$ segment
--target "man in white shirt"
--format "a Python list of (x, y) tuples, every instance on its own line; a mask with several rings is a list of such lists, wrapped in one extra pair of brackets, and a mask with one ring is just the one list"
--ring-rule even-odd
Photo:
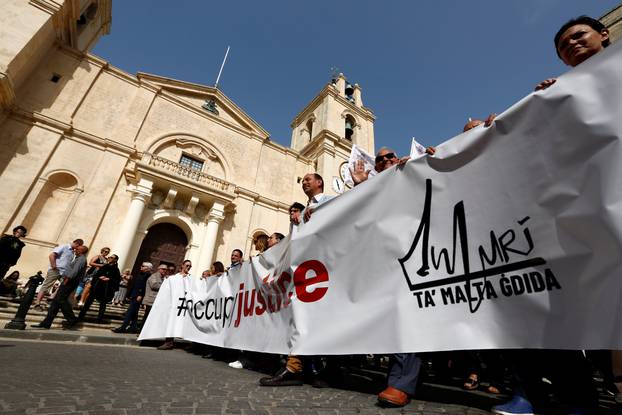
[(65, 274), (69, 265), (74, 258), (74, 252), (76, 248), (83, 245), (84, 243), (82, 239), (76, 239), (71, 243), (57, 246), (48, 256), (50, 265), (48, 269), (46, 277), (37, 295), (35, 306), (35, 308), (42, 308), (41, 302), (45, 294), (53, 285), (57, 281)]

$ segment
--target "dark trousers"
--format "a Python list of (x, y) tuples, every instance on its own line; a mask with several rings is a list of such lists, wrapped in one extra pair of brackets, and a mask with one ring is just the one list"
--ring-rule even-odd
[(415, 353), (402, 353), (398, 354), (390, 355), (390, 361), (388, 375), (388, 385), (408, 394), (413, 396), (416, 388), (422, 363), (420, 358)]
[(121, 327), (132, 329), (134, 330), (137, 329), (138, 317), (139, 310), (140, 308), (141, 302), (139, 302), (134, 298), (132, 298)]
[(506, 351), (505, 355), (512, 360), (516, 384), (515, 393), (527, 398), (537, 410), (546, 409), (549, 405), (548, 396), (542, 382), (544, 376), (552, 382), (555, 395), (562, 403), (572, 408), (578, 408), (589, 411), (598, 409), (598, 394), (592, 379), (591, 366), (581, 351), (565, 350), (543, 350), (525, 349), (523, 350)]
[(0, 262), (0, 280), (2, 280), (6, 275), (6, 274), (8, 271), (12, 266), (12, 265), (8, 263)]
[(73, 312), (71, 304), (69, 301), (69, 297), (77, 285), (77, 281), (69, 281), (69, 282), (61, 284), (55, 297), (51, 304), (46, 317), (40, 324), (49, 328), (60, 309), (69, 324), (75, 324), (77, 320)]
[(145, 305), (145, 310), (143, 318), (140, 327), (141, 325), (141, 329), (144, 326), (152, 307), (151, 305)]
[[(88, 297), (81, 310), (77, 319), (81, 321), (85, 319), (86, 314), (90, 308), (95, 299), (93, 294)], [(106, 301), (99, 301), (99, 305), (98, 320), (103, 320), (106, 308)]]

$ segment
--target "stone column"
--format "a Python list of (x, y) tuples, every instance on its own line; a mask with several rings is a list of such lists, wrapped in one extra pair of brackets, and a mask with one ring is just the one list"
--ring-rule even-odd
[(199, 275), (205, 270), (209, 269), (213, 261), (216, 242), (220, 223), (224, 220), (224, 205), (218, 202), (215, 202), (210, 210), (207, 219), (207, 226), (205, 230), (204, 239), (201, 248), (201, 254), (198, 265), (198, 269), (195, 273)]
[(118, 266), (121, 270), (128, 266), (130, 260), (128, 257), (135, 239), (139, 224), (147, 202), (150, 199), (153, 182), (145, 179), (141, 179), (138, 184), (134, 185), (131, 190), (132, 196), (131, 202), (122, 226), (121, 227), (113, 253), (117, 254), (119, 258)]

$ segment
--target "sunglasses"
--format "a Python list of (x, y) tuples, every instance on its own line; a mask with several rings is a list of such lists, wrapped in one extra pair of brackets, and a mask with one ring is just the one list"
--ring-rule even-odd
[(380, 163), (381, 162), (385, 159), (389, 160), (393, 159), (397, 158), (396, 157), (395, 153), (387, 153), (387, 154), (376, 156), (375, 161), (376, 163)]

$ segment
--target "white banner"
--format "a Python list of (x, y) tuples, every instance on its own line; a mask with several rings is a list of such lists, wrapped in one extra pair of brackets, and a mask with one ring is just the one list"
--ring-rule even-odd
[(601, 349), (622, 348), (622, 142), (622, 49), (614, 45), (558, 79), (551, 88), (528, 96), (499, 116), (490, 128), (478, 127), (437, 147), (435, 157), (422, 157), (388, 170), (317, 208), (310, 222), (300, 227), (294, 236), (242, 266), (241, 271), (205, 281), (172, 277), (163, 284), (140, 339), (175, 337), (232, 348), (280, 353), (320, 354), (383, 353), (498, 348), (524, 348)]

